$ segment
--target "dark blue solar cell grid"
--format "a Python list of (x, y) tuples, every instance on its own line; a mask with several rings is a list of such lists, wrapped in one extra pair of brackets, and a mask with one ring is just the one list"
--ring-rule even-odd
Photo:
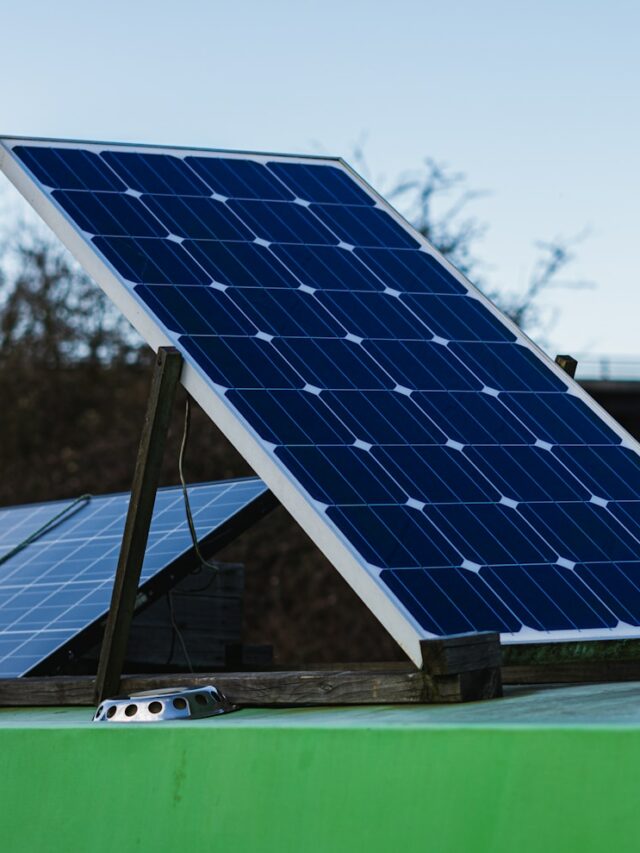
[[(212, 198), (192, 197), (181, 197), (162, 195), (148, 195), (140, 197), (144, 205), (169, 232), (181, 238), (188, 238), (196, 240), (206, 240), (210, 239), (250, 241), (254, 240), (254, 234), (229, 209), (227, 205)], [(134, 236), (149, 236), (145, 234), (137, 234)], [(128, 232), (133, 235), (135, 231)]]
[(584, 631), (603, 636), (622, 622), (621, 631), (640, 627), (640, 457), (550, 366), (386, 208), (339, 163), (309, 159), (230, 156), (216, 153), (22, 146), (13, 151), (202, 373), (252, 432), (298, 491), (346, 541), (363, 568), (377, 579), (422, 636), (494, 629), (521, 639), (535, 632)]
[(296, 194), (291, 190), (271, 172), (259, 164), (249, 160), (187, 156), (184, 161), (207, 185), (211, 192), (228, 198), (239, 199), (256, 199), (264, 201), (292, 201)]
[(327, 165), (320, 174), (312, 164), (276, 162), (269, 165), (270, 171), (280, 178), (283, 183), (298, 197), (309, 202), (328, 203), (334, 203), (346, 205), (365, 205), (370, 206), (374, 204), (374, 200), (352, 180), (343, 170)]
[[(121, 494), (94, 498), (87, 504), (80, 506), (54, 528), (0, 565), (0, 677), (15, 677), (23, 675), (108, 611), (125, 520), (129, 496)], [(158, 492), (141, 578), (143, 584), (192, 548), (181, 488), (166, 488)], [(199, 539), (204, 537), (238, 514), (267, 491), (264, 483), (254, 478), (192, 486), (190, 490), (191, 505)], [(6, 554), (68, 505), (66, 501), (0, 509), (0, 556)]]
[(145, 155), (127, 151), (104, 151), (100, 157), (93, 155), (96, 160), (106, 163), (121, 180), (132, 190), (139, 193), (151, 193), (190, 196), (207, 196), (211, 194), (210, 187), (200, 179), (181, 159), (171, 155), (155, 154), (151, 157)]

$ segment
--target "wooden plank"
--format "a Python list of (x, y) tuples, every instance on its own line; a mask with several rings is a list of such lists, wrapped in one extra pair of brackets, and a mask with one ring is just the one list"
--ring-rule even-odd
[[(390, 664), (377, 670), (374, 664), (358, 669), (333, 670), (329, 669), (243, 673), (170, 674), (123, 676), (121, 686), (123, 693), (177, 686), (217, 685), (237, 704), (244, 706), (275, 706), (355, 704), (410, 704), (451, 703), (493, 698), (501, 688), (494, 669), (433, 677), (402, 664)], [(94, 706), (95, 679), (90, 676), (60, 676), (0, 680), (0, 706)], [(510, 666), (502, 668), (502, 684), (586, 683), (640, 681), (640, 661), (604, 661), (587, 663)]]
[(423, 662), (423, 669), (427, 672), (434, 675), (447, 675), (487, 668), (499, 667), (502, 659), (499, 634), (487, 632), (464, 634), (423, 641), (421, 647)]
[[(499, 694), (500, 685), (495, 669), (483, 670), (444, 676), (431, 676), (403, 665), (390, 665), (388, 669), (365, 668), (361, 669), (333, 670), (327, 669), (244, 673), (170, 674), (123, 676), (121, 683), (122, 693), (176, 686), (195, 686), (213, 683), (225, 692), (234, 703), (243, 706), (275, 706), (357, 704), (423, 704), (464, 702), (492, 698)], [(0, 707), (77, 706), (94, 706), (95, 677), (90, 676), (60, 676), (0, 680)], [(586, 683), (640, 681), (640, 661), (611, 661), (597, 663), (508, 667), (502, 668), (502, 684)]]
[[(500, 695), (500, 673), (492, 666), (446, 674), (419, 672), (408, 662), (398, 662), (309, 666), (294, 670), (274, 668), (267, 672), (216, 672), (194, 675), (170, 674), (123, 676), (121, 687), (123, 692), (177, 686), (216, 684), (237, 704), (249, 706), (422, 703), (470, 701)], [(640, 640), (628, 640), (516, 645), (503, 646), (502, 682), (506, 684), (583, 683), (626, 681), (640, 681)], [(93, 705), (95, 679), (91, 676), (0, 679), (0, 706)], [(448, 645), (434, 640), (426, 653), (435, 669), (443, 670), (454, 665), (454, 650), (466, 649), (476, 663), (493, 662), (491, 635), (463, 635), (449, 639)], [(463, 663), (458, 657), (457, 667)]]
[(583, 663), (561, 663), (555, 664), (508, 666), (502, 669), (503, 684), (560, 684), (583, 683), (599, 683), (633, 681), (640, 681), (640, 661), (592, 661)]
[(562, 368), (571, 378), (575, 378), (578, 363), (576, 359), (569, 355), (563, 355), (557, 354), (555, 360), (556, 364)]
[(502, 697), (501, 662), (501, 650), (499, 634), (486, 632), (457, 635), (421, 642), (424, 676), (432, 681), (433, 695), (439, 701), (474, 701)]
[(127, 517), (101, 651), (95, 685), (95, 700), (98, 704), (105, 697), (117, 693), (131, 625), (160, 473), (166, 438), (176, 391), (182, 368), (182, 357), (174, 347), (161, 347), (158, 352), (152, 379), (150, 394), (137, 457)]
[[(242, 706), (322, 706), (352, 704), (454, 703), (494, 697), (499, 686), (499, 673), (489, 669), (453, 675), (432, 676), (418, 670), (384, 669), (355, 669), (348, 670), (325, 670), (190, 674), (131, 675), (121, 677), (121, 694), (171, 687), (217, 685), (233, 703)], [(0, 706), (94, 705), (95, 678), (79, 677), (0, 679)]]
[(459, 702), (478, 701), (500, 698), (503, 694), (501, 668), (497, 666), (482, 669), (472, 670), (446, 676), (439, 676), (434, 679), (437, 698), (433, 701), (455, 703)]
[(640, 639), (631, 639), (575, 641), (570, 642), (502, 645), (503, 667), (509, 667), (533, 665), (539, 666), (576, 663), (582, 665), (599, 662), (626, 661), (634, 661), (640, 664)]
[(0, 707), (31, 706), (35, 707), (46, 706), (90, 706), (94, 704), (95, 681), (94, 676), (57, 676), (53, 677), (44, 677), (5, 679), (0, 679)]
[(640, 680), (640, 639), (635, 639), (612, 640), (515, 645), (503, 646), (503, 679), (505, 683), (566, 683)]

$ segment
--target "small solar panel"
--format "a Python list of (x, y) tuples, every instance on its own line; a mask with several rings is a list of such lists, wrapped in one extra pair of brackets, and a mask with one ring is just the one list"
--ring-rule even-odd
[(0, 166), (153, 347), (174, 344), (186, 358), (185, 386), (418, 665), (421, 639), (469, 631), (499, 630), (505, 642), (640, 636), (640, 541), (640, 459), (638, 444), (625, 432), (341, 160), (121, 145), (4, 139)]
[[(81, 501), (51, 529), (6, 560), (1, 559), (71, 503), (62, 501), (0, 509), (0, 677), (13, 677), (50, 671), (52, 661), (62, 659), (69, 650), (85, 649), (98, 639), (99, 625), (108, 610), (129, 501), (129, 494), (117, 494)], [(189, 493), (198, 538), (207, 555), (227, 544), (273, 507), (274, 501), (263, 483), (254, 477), (192, 486)], [(158, 490), (141, 577), (139, 604), (165, 591), (198, 565), (186, 519), (182, 490), (178, 487)]]

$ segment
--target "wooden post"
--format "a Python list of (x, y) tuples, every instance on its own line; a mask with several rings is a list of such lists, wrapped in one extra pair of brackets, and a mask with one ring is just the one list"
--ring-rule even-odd
[(464, 634), (422, 641), (421, 646), (423, 661), (423, 671), (430, 680), (431, 693), (430, 702), (469, 701), (502, 697), (501, 662), (502, 658), (499, 634), (487, 632)]
[(122, 670), (153, 511), (170, 417), (182, 368), (182, 357), (174, 347), (161, 347), (158, 352), (154, 370), (146, 414), (139, 446), (126, 522), (98, 666), (95, 689), (95, 700), (98, 704), (105, 698), (118, 692)]
[(578, 361), (569, 355), (563, 355), (557, 354), (555, 360), (555, 361), (571, 378), (575, 378)]

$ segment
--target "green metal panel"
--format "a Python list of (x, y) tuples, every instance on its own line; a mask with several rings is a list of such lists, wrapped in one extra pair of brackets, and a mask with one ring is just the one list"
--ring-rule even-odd
[(519, 694), (503, 701), (452, 708), (368, 708), (247, 711), (193, 723), (126, 725), (90, 724), (88, 709), (17, 710), (0, 712), (0, 802), (2, 850), (12, 853), (81, 853), (182, 850), (299, 853), (414, 853), (481, 853), (560, 853), (640, 850), (640, 688), (636, 684)]

